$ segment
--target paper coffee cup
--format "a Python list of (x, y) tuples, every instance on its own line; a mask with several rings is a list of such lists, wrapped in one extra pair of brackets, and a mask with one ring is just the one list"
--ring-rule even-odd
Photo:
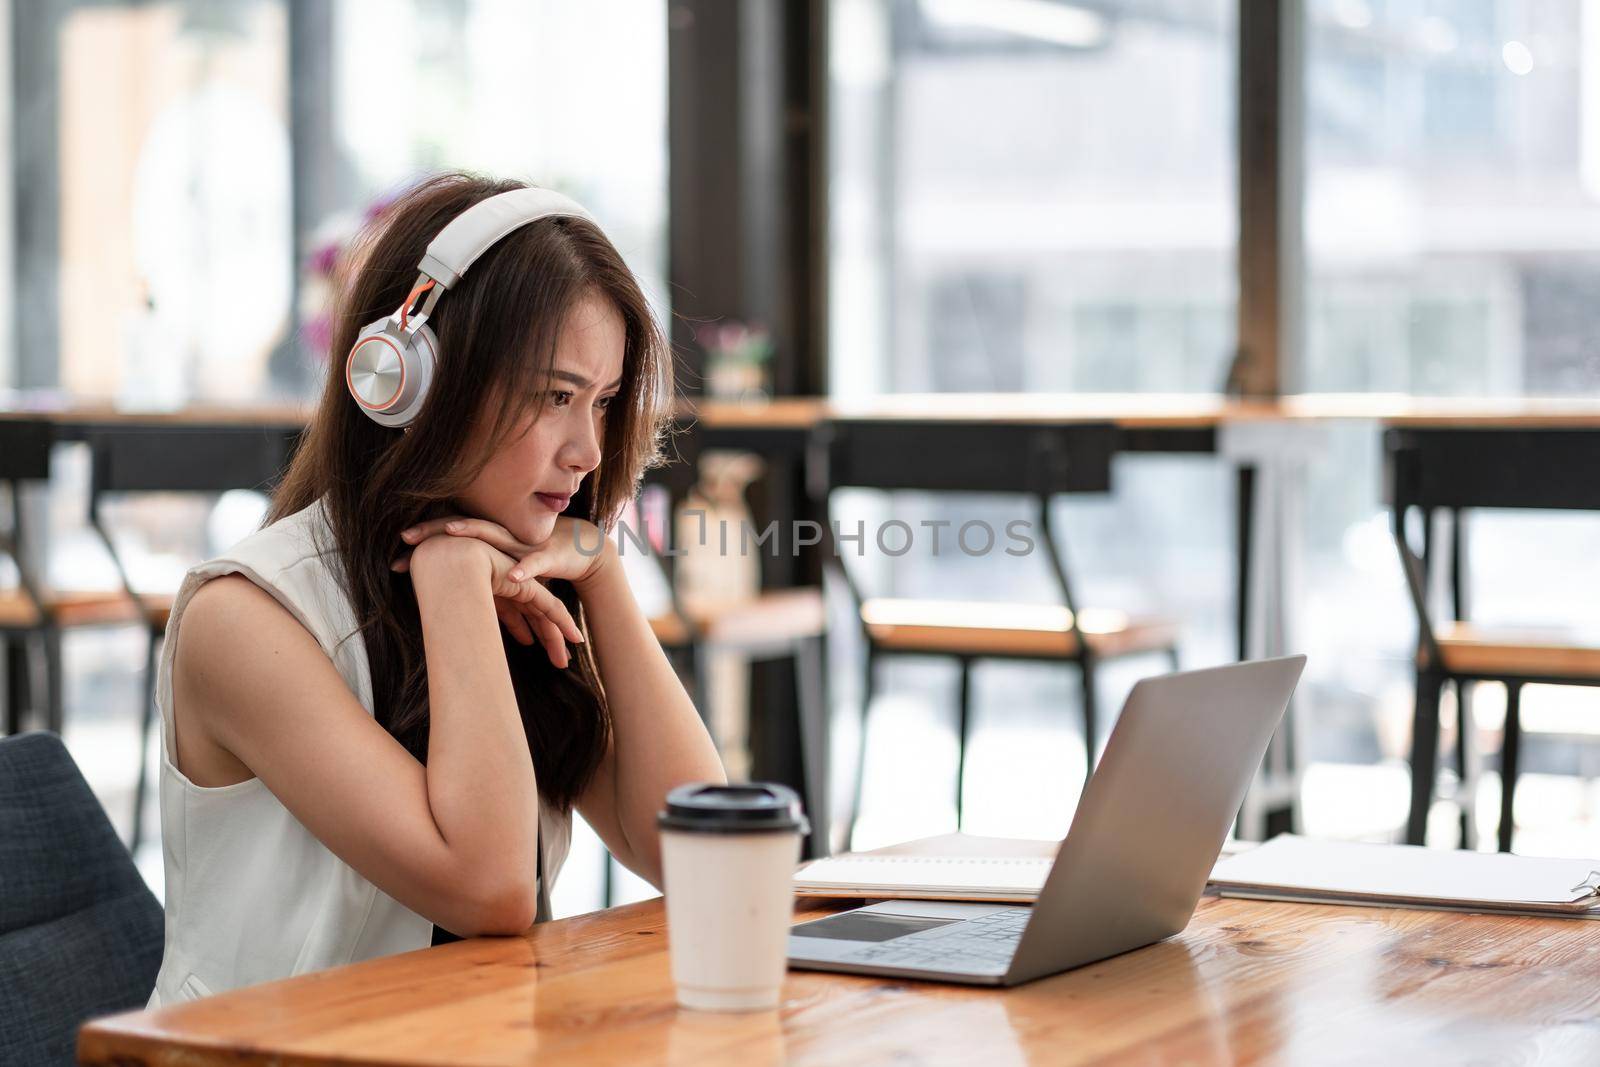
[(756, 783), (737, 785), (687, 785), (672, 790), (659, 817), (671, 966), (680, 1006), (708, 1011), (755, 1011), (777, 1007), (786, 966), (788, 938), (793, 914), (793, 875), (798, 864), (801, 837), (810, 830), (795, 792), (781, 785)]

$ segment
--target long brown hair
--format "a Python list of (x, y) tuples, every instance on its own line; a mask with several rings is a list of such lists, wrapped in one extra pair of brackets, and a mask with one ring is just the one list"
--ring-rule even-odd
[[(623, 318), (626, 338), (621, 389), (607, 412), (600, 466), (586, 478), (567, 511), (607, 528), (634, 496), (643, 471), (656, 460), (670, 397), (670, 349), (637, 282), (603, 232), (583, 219), (552, 216), (524, 226), (497, 242), (441, 300), (429, 322), (439, 342), (440, 362), (427, 399), (409, 433), (384, 427), (365, 416), (347, 392), (342, 363), (361, 327), (394, 311), (409, 292), (428, 242), (470, 205), (524, 184), (458, 173), (436, 176), (411, 189), (368, 226), (347, 256), (338, 282), (327, 379), (318, 408), (265, 518), (269, 524), (325, 498), (336, 554), (369, 659), (375, 716), (418, 760), (426, 762), (429, 721), (426, 664), (418, 606), (408, 576), (389, 570), (403, 546), (401, 530), (446, 512), (546, 390), (559, 332), (570, 309), (591, 290), (608, 297)], [(540, 792), (547, 801), (566, 811), (592, 778), (610, 740), (610, 715), (588, 643), (569, 647), (572, 667), (556, 669), (539, 645), (523, 646), (501, 634)], [(582, 607), (570, 582), (548, 582), (583, 628)], [(480, 435), (468, 432), (487, 413), (493, 413)], [(467, 440), (486, 441), (476, 454), (465, 454)]]

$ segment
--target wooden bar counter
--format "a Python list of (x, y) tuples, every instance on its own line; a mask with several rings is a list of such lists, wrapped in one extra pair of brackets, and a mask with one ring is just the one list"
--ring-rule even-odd
[[(831, 421), (859, 419), (931, 422), (991, 422), (1047, 424), (1104, 421), (1125, 429), (1196, 429), (1262, 421), (1303, 422), (1354, 420), (1406, 426), (1537, 427), (1600, 428), (1600, 401), (1594, 398), (1412, 397), (1396, 394), (1305, 394), (1270, 400), (1236, 400), (1213, 394), (1010, 393), (887, 394), (860, 400), (833, 400), (821, 397), (785, 397), (756, 402), (683, 399), (677, 412), (680, 420), (718, 431), (806, 431)], [(68, 440), (90, 427), (137, 426), (302, 426), (314, 411), (314, 404), (200, 404), (169, 412), (123, 411), (106, 402), (8, 407), (0, 394), (0, 419), (43, 419), (56, 425)]]
[[(90, 1024), (80, 1033), (80, 1062), (99, 1065), (518, 1064), (977, 1064), (1406, 1064), (1600, 1064), (1600, 923), (1206, 899), (1185, 933), (1156, 946), (1009, 990), (790, 971), (779, 1011), (746, 1015), (706, 1015), (675, 1007), (660, 900), (550, 923), (517, 938), (479, 939), (387, 958)], [(818, 915), (836, 906), (809, 902), (799, 912)]]

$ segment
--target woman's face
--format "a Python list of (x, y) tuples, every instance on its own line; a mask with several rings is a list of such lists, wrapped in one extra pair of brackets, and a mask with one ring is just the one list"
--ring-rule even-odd
[(620, 388), (625, 344), (624, 320), (611, 301), (593, 289), (574, 305), (559, 333), (545, 403), (510, 435), (456, 502), (464, 513), (498, 523), (526, 544), (538, 544), (550, 538), (557, 519), (586, 476), (600, 464), (605, 433), (606, 410)]

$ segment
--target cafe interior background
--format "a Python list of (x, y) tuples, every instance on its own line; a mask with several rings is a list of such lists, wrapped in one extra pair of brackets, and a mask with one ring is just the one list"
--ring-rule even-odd
[[(406, 183), (445, 167), (522, 177), (572, 194), (596, 213), (675, 333), (689, 391), (753, 406), (765, 395), (820, 393), (846, 404), (899, 393), (970, 394), (975, 417), (995, 393), (1221, 394), (1239, 349), (1242, 241), (1254, 240), (1240, 141), (1250, 0), (820, 0), (796, 3), (510, 0), (10, 0), (5, 190), (0, 407), (107, 405), (133, 410), (309, 402), (324, 376), (329, 271), (343, 242)], [(1297, 162), (1295, 195), (1282, 198), (1297, 260), (1282, 298), (1297, 308), (1298, 334), (1275, 368), (1283, 393), (1480, 397), (1591, 397), (1600, 385), (1600, 9), (1592, 0), (1304, 0), (1280, 64), (1280, 151)], [(1383, 504), (1381, 437), (1370, 421), (1322, 424), (1296, 475), (1281, 533), (1288, 643), (1311, 657), (1295, 706), (1301, 829), (1343, 839), (1396, 841), (1406, 818), (1416, 625)], [(1214, 456), (1119, 457), (1114, 492), (1055, 502), (1083, 599), (1181, 619), (1181, 664), (1195, 668), (1234, 659), (1234, 471)], [(1055, 665), (991, 663), (976, 671), (963, 830), (1050, 838), (1067, 826), (1084, 776), (1076, 675)], [(884, 665), (872, 712), (857, 847), (954, 829), (952, 666), (909, 658)], [(1543, 625), (1593, 625), (1600, 523), (1580, 512), (1475, 513), (1469, 546), (1474, 618)], [(1515, 850), (1562, 856), (1599, 852), (1600, 700), (1593, 689), (1529, 686)], [(130, 827), (146, 634), (136, 625), (65, 634), (65, 740), (121, 832)], [(255, 529), (266, 498), (239, 490), (216, 497), (160, 493), (107, 506), (121, 556), (138, 588), (174, 589), (185, 568)], [(116, 569), (83, 518), (90, 460), (82, 445), (58, 445), (49, 485), (29, 487), (53, 585), (116, 588)], [(1040, 559), (870, 552), (852, 565), (895, 589), (967, 599), (1040, 601), (1049, 591)], [(848, 801), (860, 726), (860, 638), (833, 595), (828, 658), (835, 800)], [(980, 497), (840, 490), (833, 507), (852, 520), (1009, 520), (1016, 503)], [(602, 851), (584, 830), (555, 892), (558, 915), (600, 905)], [(684, 264), (715, 255), (735, 233), (746, 288), (696, 284)], [(1478, 750), (1498, 749), (1505, 691), (1479, 685), (1471, 711)], [(1102, 708), (1163, 663), (1137, 658), (1101, 672)], [(1481, 848), (1492, 848), (1499, 794), (1491, 757), (1476, 786)], [(706, 583), (747, 581), (754, 562), (734, 556), (689, 567)], [(733, 671), (718, 685), (734, 744), (749, 688)], [(160, 840), (148, 833), (135, 860), (160, 894)], [(722, 465), (738, 515), (756, 461)], [(660, 598), (662, 573), (634, 562), (641, 599)], [(748, 183), (724, 201), (713, 179), (730, 170)], [(1452, 815), (1437, 812), (1429, 841), (1450, 844)], [(619, 875), (614, 900), (649, 894), (642, 882)]]

